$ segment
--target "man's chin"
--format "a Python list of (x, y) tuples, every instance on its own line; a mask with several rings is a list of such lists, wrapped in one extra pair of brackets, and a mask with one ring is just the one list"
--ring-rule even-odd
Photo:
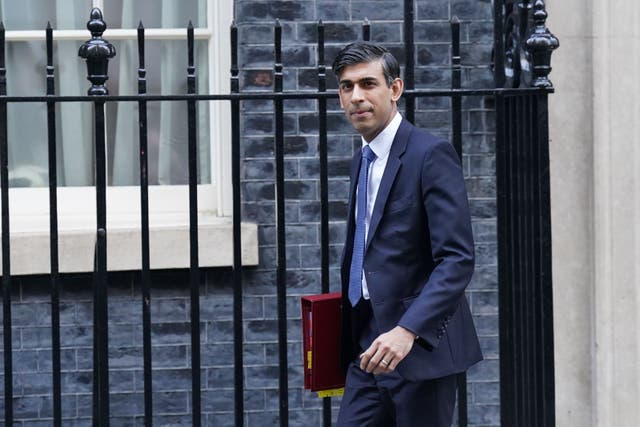
[(357, 128), (356, 126), (356, 130), (367, 142), (371, 142), (379, 132), (376, 132), (376, 130), (370, 127), (366, 127)]
[(365, 135), (371, 131), (371, 126), (370, 126), (363, 120), (352, 120), (351, 123), (354, 129), (359, 133), (363, 135)]

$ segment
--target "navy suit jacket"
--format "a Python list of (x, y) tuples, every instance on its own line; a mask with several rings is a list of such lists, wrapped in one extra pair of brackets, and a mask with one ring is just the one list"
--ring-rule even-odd
[[(468, 304), (464, 292), (474, 270), (474, 249), (467, 195), (459, 160), (452, 145), (412, 125), (404, 118), (392, 144), (371, 217), (365, 251), (363, 269), (367, 282), (374, 318), (381, 334), (400, 325), (420, 336), (410, 352), (397, 366), (397, 372), (407, 380), (423, 380), (441, 377), (461, 372), (482, 359), (482, 355)], [(347, 237), (342, 258), (342, 324), (341, 353), (344, 369), (356, 356), (358, 338), (351, 337), (351, 307), (348, 297), (349, 271), (353, 249), (355, 190), (362, 155), (358, 151), (352, 161)]]

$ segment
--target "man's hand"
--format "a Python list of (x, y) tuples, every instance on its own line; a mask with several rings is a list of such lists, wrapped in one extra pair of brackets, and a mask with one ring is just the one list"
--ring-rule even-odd
[(360, 357), (360, 368), (366, 372), (376, 374), (389, 373), (395, 370), (397, 364), (404, 359), (411, 349), (415, 340), (415, 335), (411, 332), (401, 326), (397, 326), (391, 330), (378, 336), (371, 345)]

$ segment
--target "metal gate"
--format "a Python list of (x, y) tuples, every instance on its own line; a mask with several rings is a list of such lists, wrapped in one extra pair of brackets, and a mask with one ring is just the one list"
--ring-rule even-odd
[(555, 409), (551, 253), (548, 99), (554, 88), (548, 78), (551, 53), (560, 44), (545, 26), (547, 16), (543, 0), (537, 0), (533, 3), (509, 1), (496, 10), (496, 52), (506, 52), (496, 56), (496, 86), (519, 88), (515, 93), (496, 93), (496, 169), (498, 192), (498, 229), (500, 344), (501, 419), (504, 425), (531, 426), (555, 426)]

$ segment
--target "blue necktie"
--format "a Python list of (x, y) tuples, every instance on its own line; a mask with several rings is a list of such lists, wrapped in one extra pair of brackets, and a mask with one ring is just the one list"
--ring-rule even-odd
[(365, 244), (366, 224), (367, 202), (367, 190), (368, 172), (370, 164), (376, 157), (368, 145), (365, 145), (362, 149), (362, 159), (359, 173), (358, 182), (357, 210), (356, 217), (356, 225), (354, 237), (353, 251), (350, 269), (349, 288), (349, 300), (354, 307), (361, 298), (362, 290), (362, 279), (363, 263)]

